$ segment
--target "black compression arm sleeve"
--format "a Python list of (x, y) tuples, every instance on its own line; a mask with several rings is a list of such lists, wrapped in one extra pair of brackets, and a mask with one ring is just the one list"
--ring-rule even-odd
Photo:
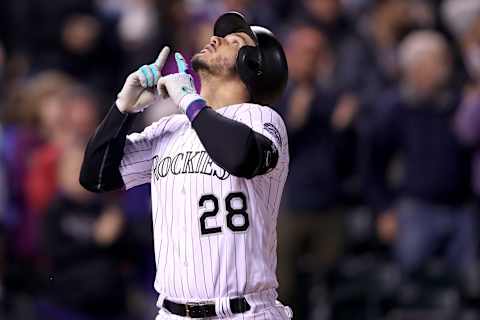
[(124, 184), (119, 169), (127, 134), (135, 117), (135, 114), (122, 114), (114, 104), (104, 119), (98, 127), (95, 133), (90, 139), (86, 148), (80, 174), (80, 184), (86, 189), (93, 192), (101, 192), (110, 191), (122, 188)]
[(278, 152), (272, 141), (260, 134), (254, 131), (246, 125), (237, 121), (232, 120), (221, 115), (208, 107), (201, 110), (192, 122), (193, 127), (209, 155), (215, 163), (233, 175), (240, 177), (251, 178), (255, 176), (264, 174), (275, 167), (278, 160)]

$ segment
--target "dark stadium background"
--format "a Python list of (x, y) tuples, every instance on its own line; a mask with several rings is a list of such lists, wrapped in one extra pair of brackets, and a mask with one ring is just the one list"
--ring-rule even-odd
[[(154, 266), (148, 185), (99, 197), (82, 190), (78, 183), (78, 172), (86, 141), (113, 102), (127, 74), (152, 61), (165, 44), (189, 58), (209, 41), (213, 20), (226, 10), (236, 10), (245, 14), (251, 23), (267, 26), (282, 40), (289, 60), (290, 82), (283, 100), (273, 107), (284, 117), (289, 133), (291, 165), (278, 227), (280, 300), (294, 308), (295, 319), (366, 319), (480, 319), (480, 286), (478, 202), (480, 187), (480, 0), (28, 0), (1, 0), (0, 5), (0, 319), (17, 320), (50, 319), (154, 319), (156, 298), (153, 288)], [(166, 102), (148, 109), (136, 124), (136, 131), (176, 110)], [(167, 72), (175, 72), (174, 61), (168, 61)]]

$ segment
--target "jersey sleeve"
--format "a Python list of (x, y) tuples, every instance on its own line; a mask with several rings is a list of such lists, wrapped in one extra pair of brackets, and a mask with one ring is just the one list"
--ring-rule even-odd
[(234, 117), (235, 120), (245, 124), (253, 130), (269, 139), (274, 144), (278, 151), (279, 155), (279, 160), (277, 167), (288, 162), (288, 139), (285, 125), (283, 120), (280, 115), (270, 108), (256, 105), (246, 105), (239, 109)]
[(145, 128), (143, 132), (139, 133), (134, 133), (127, 135), (127, 136), (124, 148), (124, 154), (119, 168), (126, 190), (136, 186), (147, 183), (150, 183), (152, 165), (156, 143), (161, 139), (165, 132), (170, 118), (168, 117), (160, 120)]

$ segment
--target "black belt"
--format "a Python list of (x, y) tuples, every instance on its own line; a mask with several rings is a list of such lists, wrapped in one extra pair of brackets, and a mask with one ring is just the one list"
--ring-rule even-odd
[[(215, 307), (215, 303), (192, 303), (182, 304), (178, 303), (165, 299), (162, 306), (171, 313), (179, 316), (193, 318), (200, 318), (213, 317), (217, 316)], [(250, 306), (245, 298), (241, 296), (241, 298), (230, 299), (230, 308), (233, 314), (237, 314), (245, 312), (250, 310)]]

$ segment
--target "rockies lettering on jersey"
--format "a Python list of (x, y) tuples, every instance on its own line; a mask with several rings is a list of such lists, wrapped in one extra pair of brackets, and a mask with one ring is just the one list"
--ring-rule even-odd
[(270, 108), (244, 103), (215, 110), (224, 116), (243, 123), (271, 140), (279, 156), (276, 167), (267, 173), (250, 179), (241, 178), (231, 175), (212, 161), (185, 115), (175, 115), (164, 118), (148, 127), (141, 133), (132, 134), (127, 137), (120, 169), (126, 188), (130, 188), (145, 183), (151, 183), (153, 229), (156, 266), (155, 290), (160, 294), (177, 301), (207, 300), (220, 297), (234, 297), (251, 293), (274, 292), (278, 285), (276, 277), (276, 223), (280, 201), (288, 171), (288, 141), (285, 126), (280, 116)]
[(202, 174), (214, 176), (221, 180), (227, 179), (230, 175), (226, 170), (215, 165), (208, 155), (206, 151), (189, 151), (185, 152), (181, 152), (172, 157), (168, 156), (160, 158), (159, 156), (155, 156), (153, 160), (153, 177), (157, 180), (169, 174), (177, 175), (180, 174)]

